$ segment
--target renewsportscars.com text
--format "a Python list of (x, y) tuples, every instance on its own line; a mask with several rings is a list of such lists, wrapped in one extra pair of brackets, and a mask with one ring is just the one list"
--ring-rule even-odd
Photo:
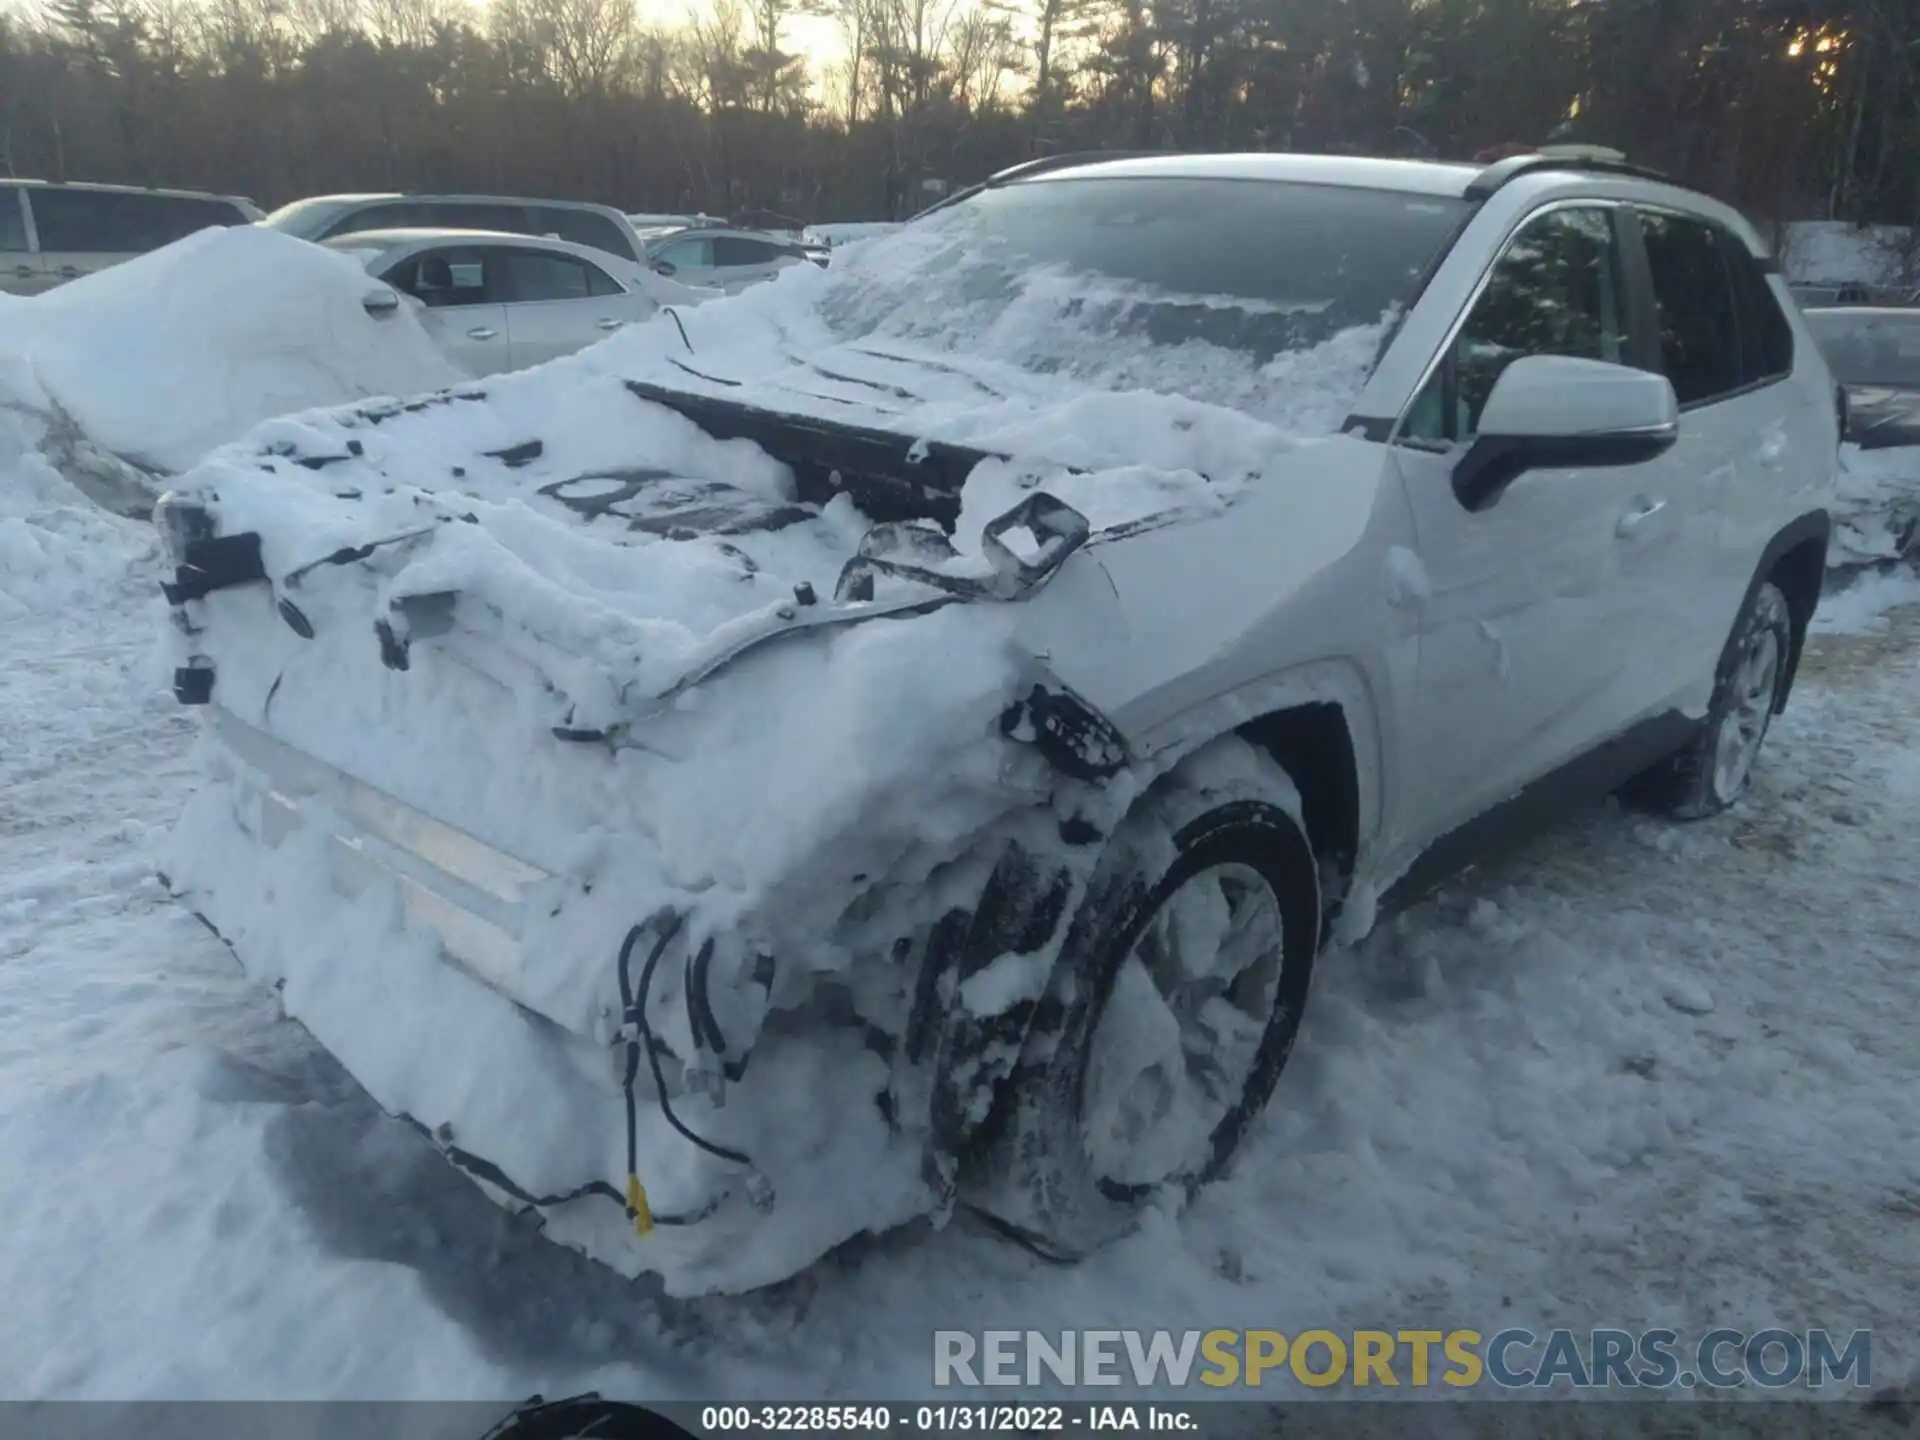
[(1513, 1327), (1487, 1335), (1477, 1330), (1305, 1330), (1291, 1335), (1275, 1330), (1146, 1331), (1128, 1330), (934, 1332), (933, 1384), (938, 1387), (1131, 1385), (1140, 1389), (1330, 1387), (1402, 1388), (1495, 1386), (1504, 1389), (1707, 1389), (1872, 1386), (1871, 1331), (1716, 1329), (1687, 1342), (1674, 1330), (1556, 1329), (1542, 1334)]

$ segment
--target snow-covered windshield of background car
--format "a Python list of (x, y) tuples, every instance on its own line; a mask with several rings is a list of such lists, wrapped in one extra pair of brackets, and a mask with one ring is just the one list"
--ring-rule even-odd
[(1920, 316), (1838, 312), (1807, 313), (1805, 319), (1836, 380), (1845, 385), (1920, 389)]
[(1466, 213), (1465, 201), (1375, 189), (1223, 178), (1123, 177), (1041, 180), (992, 188), (913, 223), (849, 256), (822, 304), (822, 316), (842, 339), (897, 339), (1123, 388), (1174, 390), (1261, 413), (1288, 404), (1307, 381), (1356, 390), (1370, 368), (1384, 327), (1409, 304)]

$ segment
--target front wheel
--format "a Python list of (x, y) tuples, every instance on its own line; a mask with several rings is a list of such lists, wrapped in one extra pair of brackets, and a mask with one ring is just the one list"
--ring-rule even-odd
[(1034, 1234), (1057, 1252), (1078, 1256), (1127, 1230), (1153, 1197), (1171, 1192), (1183, 1198), (1221, 1175), (1271, 1094), (1298, 1033), (1320, 934), (1320, 894), (1312, 849), (1301, 823), (1298, 793), (1277, 764), (1244, 742), (1228, 738), (1196, 754), (1149, 791), (1115, 833), (1074, 919), (1019, 1070), (1006, 1127), (989, 1147), (985, 1209)]
[(1759, 585), (1739, 617), (1719, 668), (1706, 722), (1692, 743), (1644, 778), (1640, 790), (1655, 807), (1683, 820), (1705, 818), (1722, 812), (1738, 800), (1750, 784), (1754, 766), (1779, 702), (1793, 643), (1791, 612), (1783, 592), (1771, 582)]

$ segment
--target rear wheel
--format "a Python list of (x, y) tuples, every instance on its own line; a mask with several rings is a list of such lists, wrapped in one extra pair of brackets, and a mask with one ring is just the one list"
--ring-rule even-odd
[(1679, 819), (1698, 819), (1720, 813), (1737, 801), (1750, 785), (1754, 767), (1779, 702), (1793, 642), (1791, 612), (1784, 593), (1771, 582), (1759, 585), (1738, 619), (1720, 665), (1706, 723), (1687, 747), (1641, 780), (1641, 792), (1652, 804)]
[(1298, 794), (1280, 767), (1252, 747), (1231, 738), (1207, 747), (1154, 787), (1116, 831), (1075, 918), (1021, 1067), (1006, 1128), (991, 1147), (987, 1208), (1065, 1254), (1082, 1254), (1127, 1229), (1157, 1195), (1185, 1196), (1221, 1175), (1271, 1094), (1299, 1030), (1320, 932), (1320, 898), (1313, 854), (1300, 821)]

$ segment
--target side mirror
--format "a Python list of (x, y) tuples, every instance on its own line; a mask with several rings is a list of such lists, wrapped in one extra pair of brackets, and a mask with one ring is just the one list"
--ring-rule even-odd
[(1509, 364), (1496, 380), (1480, 417), (1477, 437), (1457, 463), (1452, 477), (1456, 496), (1468, 511), (1480, 511), (1494, 503), (1512, 482), (1529, 470), (1613, 467), (1646, 462), (1673, 446), (1678, 435), (1678, 401), (1666, 377), (1611, 362), (1556, 356), (1525, 356)]
[(650, 268), (659, 275), (670, 277), (676, 273), (677, 267), (671, 262), (663, 260), (655, 260), (651, 262)]
[(399, 296), (391, 290), (382, 290), (369, 293), (363, 297), (362, 306), (368, 314), (376, 319), (389, 317), (397, 312), (400, 306)]

